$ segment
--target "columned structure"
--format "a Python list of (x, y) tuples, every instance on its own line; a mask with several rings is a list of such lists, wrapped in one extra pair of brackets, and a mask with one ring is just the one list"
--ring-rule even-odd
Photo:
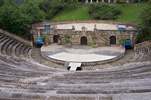
[(126, 3), (129, 3), (129, 0), (127, 0)]
[(90, 3), (93, 3), (93, 1), (91, 0)]
[(98, 0), (95, 2), (98, 3), (100, 1)]
[(86, 0), (85, 3), (90, 3), (88, 2), (90, 1)]
[[(133, 2), (134, 2), (134, 0), (130, 1), (131, 0), (127, 0), (126, 3)], [(88, 2), (89, 4), (89, 0), (85, 0), (86, 5)], [(116, 3), (117, 0), (113, 0), (112, 2), (115, 3)], [(108, 3), (111, 3), (111, 1), (112, 0), (108, 0)], [(93, 0), (90, 0), (90, 3), (93, 3)], [(96, 0), (96, 3), (99, 3), (99, 0)], [(104, 0), (101, 0), (102, 3), (104, 3)], [(138, 1), (140, 2), (141, 0)]]

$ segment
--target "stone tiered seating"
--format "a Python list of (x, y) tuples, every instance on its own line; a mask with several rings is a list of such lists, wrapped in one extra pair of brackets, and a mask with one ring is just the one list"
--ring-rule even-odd
[(92, 71), (72, 72), (54, 69), (49, 67), (50, 68), (35, 63), (23, 60), (15, 59), (14, 59), (7, 57), (0, 56), (0, 66), (1, 64), (0, 71), (0, 99), (5, 100), (61, 100), (150, 100), (151, 90), (151, 63), (142, 63), (122, 66), (122, 67), (114, 69), (98, 71)]
[(0, 52), (2, 55), (9, 56), (16, 58), (25, 59), (31, 59), (30, 54), (32, 50), (32, 47), (17, 40), (5, 35), (1, 33), (0, 36)]
[[(151, 61), (151, 45), (150, 41), (148, 41), (138, 44), (137, 48), (139, 48), (135, 51), (135, 55), (133, 59), (131, 60), (132, 62), (137, 61)], [(139, 46), (140, 44), (140, 48)], [(143, 45), (144, 45), (144, 46), (143, 47)]]
[[(24, 60), (27, 59), (31, 59), (31, 53), (33, 58), (37, 58), (37, 61), (50, 66), (57, 66), (52, 63), (48, 63), (40, 54), (39, 49), (32, 49), (30, 46), (2, 34), (0, 34), (0, 50), (1, 54), (0, 55), (0, 100), (151, 100), (151, 62), (138, 62), (134, 65), (133, 63), (124, 65), (118, 68), (96, 71), (90, 71), (72, 72), (64, 70), (60, 70), (42, 65), (36, 63), (31, 60)], [(147, 59), (151, 53), (150, 46), (140, 53), (138, 49), (138, 56), (133, 60), (139, 61)], [(15, 59), (16, 56), (19, 59)], [(36, 56), (34, 57), (34, 53)]]

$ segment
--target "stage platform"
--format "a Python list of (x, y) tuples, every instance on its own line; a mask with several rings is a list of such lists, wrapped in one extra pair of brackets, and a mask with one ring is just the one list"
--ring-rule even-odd
[(90, 47), (92, 46), (80, 45), (74, 45), (71, 47), (65, 47), (65, 45), (63, 45), (51, 44), (47, 46), (43, 46), (41, 49), (41, 53), (45, 56), (49, 57), (49, 58), (61, 61), (68, 62), (73, 62), (84, 63), (89, 62), (87, 63), (92, 62), (97, 62), (110, 60), (118, 57), (119, 56), (123, 55), (124, 52), (125, 54), (125, 48), (118, 48), (120, 47), (116, 45), (108, 46), (102, 46), (95, 48)]

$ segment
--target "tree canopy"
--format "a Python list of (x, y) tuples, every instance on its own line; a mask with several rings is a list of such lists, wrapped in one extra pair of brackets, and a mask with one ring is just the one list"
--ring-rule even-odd
[(146, 41), (147, 40), (151, 40), (151, 1), (149, 1), (147, 6), (141, 13), (139, 17), (141, 19), (141, 23), (138, 25), (139, 33), (138, 38), (138, 42)]
[(30, 24), (36, 23), (40, 23), (46, 20), (48, 20), (57, 14), (63, 7), (62, 0), (0, 0), (0, 28), (1, 28), (8, 31), (20, 36), (22, 36), (24, 37), (28, 35), (26, 33), (28, 29)]

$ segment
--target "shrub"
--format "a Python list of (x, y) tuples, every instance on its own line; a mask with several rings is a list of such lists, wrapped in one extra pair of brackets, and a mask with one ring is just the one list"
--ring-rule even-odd
[(92, 4), (91, 6), (90, 4), (89, 13), (90, 14), (96, 19), (106, 20), (111, 19), (116, 19), (116, 15), (120, 14), (120, 10), (116, 8), (106, 4), (100, 5), (96, 5)]

